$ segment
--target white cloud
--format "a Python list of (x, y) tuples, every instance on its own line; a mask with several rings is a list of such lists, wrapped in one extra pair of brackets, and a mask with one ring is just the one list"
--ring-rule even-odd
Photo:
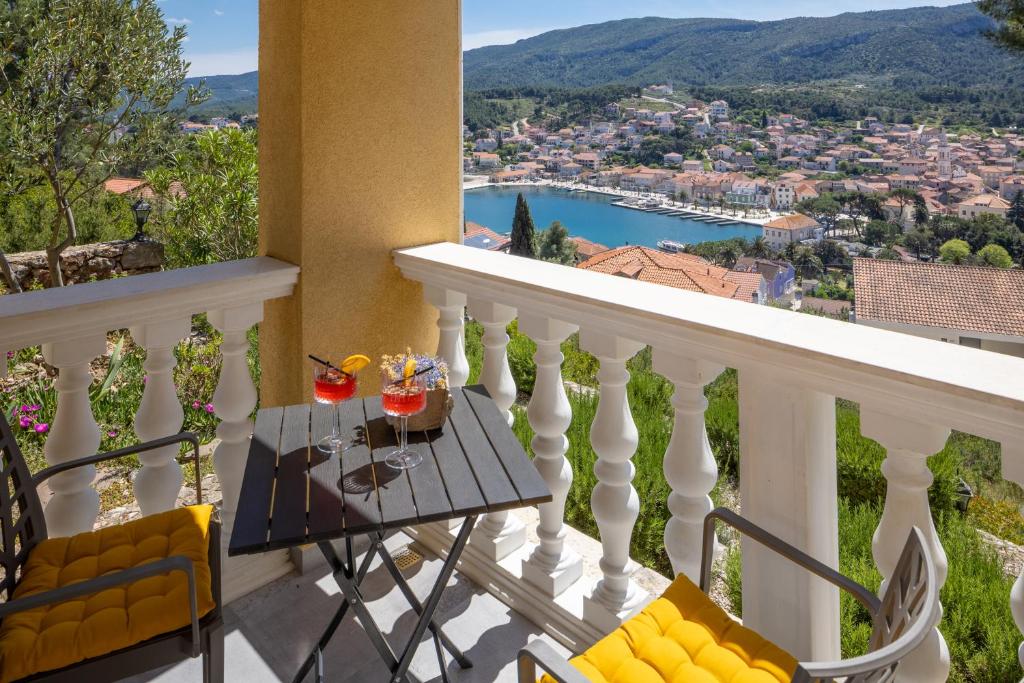
[(234, 51), (211, 53), (189, 53), (184, 56), (191, 63), (189, 67), (189, 76), (205, 76), (246, 73), (257, 69), (258, 61), (258, 49), (246, 49)]
[(166, 17), (166, 22), (172, 24), (192, 24), (192, 19), (185, 17), (180, 18), (172, 17)]
[(214, 9), (213, 11), (214, 15), (218, 16), (222, 16), (224, 15), (224, 11), (219, 9)]
[(490, 45), (510, 44), (522, 39), (527, 38), (552, 30), (551, 28), (513, 28), (467, 33), (463, 34), (463, 51)]

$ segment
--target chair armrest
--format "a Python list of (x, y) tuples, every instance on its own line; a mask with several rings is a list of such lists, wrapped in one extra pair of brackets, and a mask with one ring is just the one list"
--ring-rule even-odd
[(558, 653), (546, 641), (535, 639), (520, 650), (517, 658), (518, 678), (519, 683), (537, 683), (537, 665), (559, 683), (589, 683), (587, 678)]
[(185, 572), (188, 583), (193, 658), (200, 654), (200, 645), (196, 585), (193, 565), (191, 560), (184, 556), (176, 555), (135, 567), (103, 575), (98, 577), (29, 596), (19, 598), (0, 604), (0, 620), (11, 614), (25, 611), (48, 605), (67, 601), (77, 597), (94, 594), (100, 591), (146, 578), (176, 571)]
[(55, 475), (75, 468), (107, 461), (130, 455), (146, 452), (174, 444), (188, 442), (192, 447), (192, 452), (195, 465), (197, 504), (202, 504), (202, 498), (199, 447), (199, 441), (195, 434), (188, 432), (182, 432), (177, 434), (155, 439), (112, 451), (79, 458), (45, 468), (37, 473), (32, 477), (32, 484), (37, 487), (44, 481)]
[(713, 539), (717, 520), (721, 521), (774, 552), (849, 593), (868, 610), (872, 617), (879, 611), (880, 600), (868, 589), (748, 520), (728, 509), (719, 507), (705, 516), (700, 583), (701, 590), (706, 593), (710, 591), (712, 561), (714, 546)]

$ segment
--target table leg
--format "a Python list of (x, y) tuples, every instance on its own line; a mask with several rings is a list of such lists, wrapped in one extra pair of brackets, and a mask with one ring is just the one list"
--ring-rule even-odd
[[(423, 614), (423, 606), (409, 586), (393, 559), (383, 546), (383, 535), (378, 535), (375, 543), (382, 561), (396, 584), (418, 616)], [(462, 668), (472, 668), (472, 663), (454, 644), (446, 635), (436, 621), (431, 619), (428, 626), (431, 632), (453, 656)]]
[[(319, 639), (317, 645), (303, 663), (293, 679), (293, 683), (300, 683), (308, 673), (315, 663), (317, 668), (316, 679), (317, 683), (323, 683), (323, 669), (322, 654), (324, 649), (343, 620), (350, 605), (346, 595), (345, 598)], [(329, 542), (322, 542), (318, 544), (329, 565), (336, 580), (339, 574), (350, 573), (354, 563), (347, 565), (343, 563)], [(355, 575), (356, 586), (362, 581), (369, 569), (373, 556), (373, 552), (367, 552)], [(350, 546), (347, 550), (348, 556), (352, 558)]]
[(412, 635), (409, 640), (396, 667), (392, 667), (392, 674), (391, 683), (399, 683), (403, 680), (410, 665), (418, 644), (433, 619), (433, 615), (440, 601), (444, 589), (462, 553), (477, 519), (475, 515), (466, 518), (449, 552), (434, 586), (424, 606)]

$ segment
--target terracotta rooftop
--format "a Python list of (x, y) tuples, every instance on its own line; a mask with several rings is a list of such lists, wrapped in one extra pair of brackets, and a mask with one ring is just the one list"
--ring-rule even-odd
[(507, 237), (503, 236), (484, 226), (470, 221), (465, 222), (464, 240), (463, 243), (469, 246), (495, 251), (499, 251), (505, 248), (512, 241)]
[(626, 246), (607, 251), (592, 257), (579, 264), (580, 268), (678, 288), (698, 292), (747, 301), (752, 301), (752, 294), (759, 286), (760, 275), (738, 273), (711, 264), (697, 256), (683, 253), (668, 254), (643, 246)]
[(578, 256), (586, 259), (609, 250), (609, 247), (599, 243), (593, 242), (584, 238), (574, 236), (569, 238), (576, 246)]
[(855, 258), (853, 262), (857, 319), (1022, 337), (1024, 331), (1024, 270), (916, 262), (909, 262)]
[(768, 228), (786, 230), (795, 230), (820, 227), (820, 224), (811, 217), (801, 214), (793, 214), (788, 216), (784, 216), (764, 224), (764, 227)]

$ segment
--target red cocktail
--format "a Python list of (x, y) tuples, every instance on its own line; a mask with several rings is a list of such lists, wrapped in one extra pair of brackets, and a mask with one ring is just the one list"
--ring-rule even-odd
[[(337, 405), (353, 397), (356, 393), (358, 384), (355, 372), (346, 372), (340, 368), (318, 360), (313, 363), (314, 399), (319, 404)], [(331, 419), (331, 433), (318, 440), (317, 447), (323, 452), (333, 454), (346, 450), (350, 445), (338, 431), (336, 419)]]
[(427, 396), (427, 388), (425, 371), (429, 368), (417, 368), (415, 358), (407, 357), (403, 368), (382, 368), (382, 408), (386, 414), (400, 418), (399, 447), (385, 456), (385, 463), (394, 469), (408, 469), (414, 467), (422, 462), (423, 456), (416, 450), (408, 447), (407, 428), (408, 417), (421, 412), (426, 408)]
[(319, 403), (336, 404), (351, 398), (357, 390), (357, 381), (355, 377), (346, 375), (334, 369), (328, 369), (319, 377), (314, 379), (314, 398)]
[(393, 416), (406, 417), (419, 413), (426, 408), (426, 390), (424, 386), (415, 384), (411, 386), (397, 386), (391, 385), (384, 387), (382, 395), (382, 407), (386, 413)]

